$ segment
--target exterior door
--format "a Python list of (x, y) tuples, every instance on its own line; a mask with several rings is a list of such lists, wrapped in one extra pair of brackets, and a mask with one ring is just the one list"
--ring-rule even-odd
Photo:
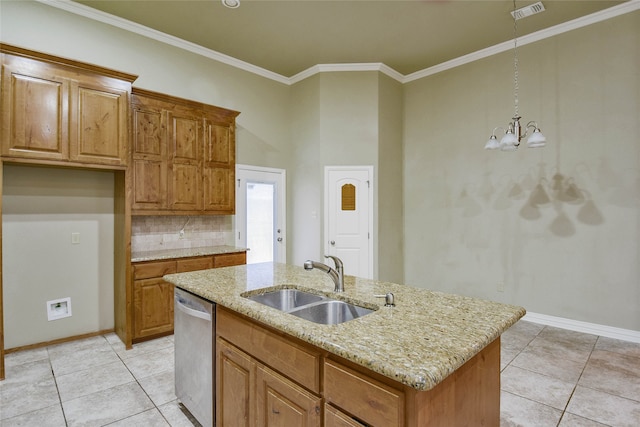
[(373, 166), (326, 166), (325, 171), (325, 254), (337, 256), (343, 261), (345, 274), (373, 279)]
[(236, 240), (238, 246), (250, 248), (247, 252), (247, 264), (263, 262), (275, 262), (286, 263), (286, 197), (285, 193), (286, 175), (285, 170), (242, 165), (236, 165), (237, 186), (236, 209)]

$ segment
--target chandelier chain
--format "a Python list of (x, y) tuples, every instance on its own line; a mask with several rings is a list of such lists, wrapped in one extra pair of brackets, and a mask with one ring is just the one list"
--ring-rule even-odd
[(519, 89), (518, 78), (518, 70), (517, 33), (517, 20), (515, 16), (516, 6), (516, 1), (514, 0), (513, 1), (514, 18), (513, 16), (514, 24), (513, 28), (514, 38), (514, 101), (515, 113), (514, 117), (518, 117), (519, 115), (518, 93)]

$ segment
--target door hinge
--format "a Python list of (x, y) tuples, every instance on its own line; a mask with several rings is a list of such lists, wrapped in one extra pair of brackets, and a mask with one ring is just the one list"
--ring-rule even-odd
[(242, 179), (237, 179), (237, 186), (238, 190), (240, 188), (241, 180)]
[(238, 232), (238, 240), (242, 239), (241, 238), (241, 234), (242, 233)]
[(367, 183), (368, 188), (370, 188), (370, 181), (368, 180), (366, 181)]

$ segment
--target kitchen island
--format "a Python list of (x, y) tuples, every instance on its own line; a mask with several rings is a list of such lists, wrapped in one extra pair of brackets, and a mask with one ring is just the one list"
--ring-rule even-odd
[[(217, 417), (219, 425), (225, 425), (224, 419), (241, 416), (250, 425), (314, 425), (337, 426), (380, 425), (416, 426), (499, 425), (500, 335), (525, 314), (524, 308), (488, 301), (414, 288), (409, 286), (345, 276), (345, 293), (333, 293), (333, 283), (327, 274), (284, 264), (264, 263), (168, 275), (163, 278), (183, 289), (217, 304)], [(337, 325), (316, 324), (251, 300), (245, 297), (277, 288), (298, 288), (374, 309), (374, 313)], [(281, 397), (286, 395), (280, 383), (285, 383), (307, 402), (308, 410), (298, 408), (289, 413), (295, 399)], [(236, 399), (244, 394), (236, 387), (243, 387), (247, 403), (232, 414), (225, 403), (225, 394), (233, 393)], [(242, 365), (246, 375), (234, 385), (229, 370), (231, 366), (237, 371)], [(384, 307), (384, 300), (374, 296), (389, 293), (395, 294), (395, 307)]]

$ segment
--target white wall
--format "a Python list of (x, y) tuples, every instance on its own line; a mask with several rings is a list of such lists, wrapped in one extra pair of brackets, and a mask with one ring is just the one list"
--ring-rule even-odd
[[(532, 312), (640, 331), (640, 142), (640, 15), (639, 11), (534, 43), (520, 48), (520, 113), (526, 121), (537, 120), (548, 139), (547, 148), (536, 150), (523, 148), (513, 153), (483, 151), (484, 144), (494, 126), (505, 125), (513, 113), (513, 52), (507, 52), (406, 84), (404, 177), (405, 223), (405, 280), (412, 285), (519, 304)], [(543, 205), (535, 187), (541, 185), (551, 200)]]
[[(114, 172), (29, 167), (4, 164), (3, 169), (3, 213), (2, 217), (3, 243), (3, 275), (5, 347), (10, 348), (114, 328), (113, 299), (114, 231)], [(47, 301), (71, 297), (72, 317), (47, 321)], [(80, 244), (71, 244), (71, 233), (80, 233)]]
[[(0, 40), (4, 43), (105, 67), (139, 76), (133, 86), (239, 111), (236, 136), (238, 163), (287, 169), (290, 138), (289, 112), (290, 104), (290, 90), (288, 86), (145, 37), (39, 3), (28, 1), (0, 1)], [(5, 348), (113, 327), (113, 278), (106, 289), (102, 285), (107, 273), (113, 275), (113, 248), (110, 252), (111, 264), (106, 267), (109, 258), (104, 256), (103, 249), (82, 252), (84, 266), (99, 270), (100, 285), (89, 292), (85, 286), (72, 296), (73, 317), (48, 323), (38, 330), (45, 304), (42, 300), (44, 296), (63, 297), (68, 287), (61, 285), (48, 290), (23, 287), (17, 283), (11, 268), (17, 260), (28, 260), (35, 248), (45, 254), (69, 256), (73, 248), (61, 252), (59, 245), (67, 243), (71, 228), (88, 227), (82, 231), (83, 248), (94, 242), (88, 237), (98, 232), (83, 221), (95, 222), (93, 217), (84, 211), (66, 212), (69, 216), (62, 220), (57, 212), (41, 216), (36, 210), (31, 215), (37, 215), (38, 226), (53, 231), (37, 235), (37, 247), (34, 242), (35, 235), (23, 241), (26, 217), (36, 222), (31, 216), (11, 217), (6, 204), (3, 208), (3, 221), (10, 220), (3, 232), (3, 247), (4, 269)], [(58, 279), (61, 283), (87, 281), (76, 277), (71, 266)], [(28, 281), (42, 286), (49, 283), (41, 270), (34, 270)], [(89, 320), (81, 316), (84, 309), (91, 310), (97, 318)], [(64, 189), (67, 185), (64, 178), (56, 182)], [(61, 325), (73, 324), (62, 332)], [(60, 265), (69, 266), (60, 259)], [(54, 267), (56, 262), (45, 265)]]

